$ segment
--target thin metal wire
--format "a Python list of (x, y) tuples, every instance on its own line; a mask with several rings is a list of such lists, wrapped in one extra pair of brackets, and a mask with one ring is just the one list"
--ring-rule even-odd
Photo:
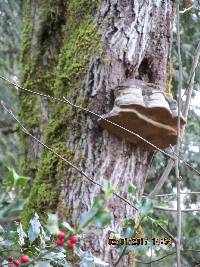
[[(45, 144), (30, 133), (16, 117), (13, 113), (11, 109), (7, 108), (3, 101), (1, 99), (0, 103), (1, 105), (13, 118), (20, 126), (24, 132), (24, 133), (28, 135), (36, 141), (45, 148), (52, 152), (53, 153), (63, 161), (69, 165), (78, 172), (82, 175), (89, 181), (98, 186), (102, 189), (103, 189), (102, 185), (99, 183), (95, 181), (91, 178), (83, 171), (76, 166), (65, 158), (63, 157), (51, 148), (49, 147)], [(114, 195), (120, 199), (125, 202), (129, 205), (136, 210), (138, 210), (138, 208), (137, 208), (133, 205), (126, 199), (118, 194), (114, 192), (113, 191), (113, 195)]]
[[(170, 158), (173, 160), (175, 160), (177, 156), (175, 157), (172, 155), (159, 148), (144, 138), (138, 134), (131, 131), (117, 124), (106, 119), (102, 116), (94, 112), (80, 106), (74, 104), (64, 97), (62, 99), (45, 94), (34, 91), (23, 87), (19, 85), (0, 75), (0, 79), (1, 79), (18, 88), (23, 91), (30, 93), (46, 98), (60, 102), (64, 104), (68, 104), (77, 109), (83, 110), (85, 112), (93, 115), (121, 129), (139, 138), (169, 158)], [(185, 164), (199, 175), (200, 175), (200, 172), (196, 169), (190, 164), (184, 160), (180, 157), (180, 158), (183, 162)], [(174, 151), (173, 154), (175, 154)]]
[(97, 114), (94, 112), (87, 109), (74, 104), (64, 97), (62, 99), (45, 94), (30, 90), (30, 89), (23, 88), (23, 87), (19, 85), (0, 75), (0, 79), (1, 79), (18, 88), (23, 91), (37, 95), (43, 97), (48, 98), (52, 100), (55, 100), (62, 103), (71, 105), (71, 106), (75, 108), (80, 109), (97, 117), (111, 124), (112, 125), (117, 127), (137, 137), (152, 147), (171, 159), (175, 160), (175, 157), (169, 154), (155, 145), (150, 142), (138, 134), (123, 127), (117, 124), (106, 119), (102, 116)]

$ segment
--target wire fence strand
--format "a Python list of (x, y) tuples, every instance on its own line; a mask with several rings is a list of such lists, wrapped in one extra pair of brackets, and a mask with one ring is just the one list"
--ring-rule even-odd
[[(178, 157), (177, 156), (174, 152), (172, 153), (176, 155), (174, 156), (172, 155), (159, 148), (144, 138), (138, 134), (123, 127), (122, 126), (115, 123), (106, 119), (102, 116), (94, 112), (75, 104), (74, 104), (66, 98), (64, 96), (63, 99), (52, 96), (38, 92), (25, 88), (11, 81), (7, 78), (0, 75), (0, 79), (1, 79), (7, 82), (7, 83), (16, 87), (22, 91), (33, 94), (52, 100), (65, 104), (68, 104), (73, 107), (77, 109), (79, 109), (83, 111), (101, 119), (107, 122), (112, 125), (117, 127), (137, 137), (152, 147), (166, 156), (171, 159), (174, 160)], [(180, 157), (184, 164), (190, 168), (199, 175), (200, 175), (200, 171), (199, 171), (196, 169), (190, 164), (182, 158)]]
[(115, 123), (94, 112), (82, 107), (75, 104), (74, 104), (70, 101), (64, 97), (63, 98), (63, 99), (55, 97), (45, 94), (34, 91), (23, 87), (19, 85), (0, 75), (0, 79), (4, 80), (5, 81), (23, 91), (40, 96), (46, 98), (60, 102), (64, 104), (68, 104), (73, 107), (77, 109), (79, 109), (85, 112), (95, 116), (107, 122), (112, 125), (117, 127), (127, 132), (128, 133), (133, 135), (137, 137), (141, 140), (166, 156), (174, 160), (175, 160), (175, 157), (166, 152), (144, 138), (138, 134), (121, 126), (121, 125)]
[[(103, 191), (103, 186), (99, 183), (95, 181), (95, 180), (91, 178), (83, 171), (76, 166), (61, 155), (59, 154), (51, 148), (38, 139), (29, 132), (17, 118), (12, 111), (12, 110), (7, 107), (1, 99), (0, 103), (4, 110), (8, 112), (19, 125), (22, 129), (24, 133), (28, 135), (42, 146), (53, 153), (54, 154), (64, 162), (70, 166), (87, 179), (87, 180), (101, 188)], [(138, 208), (136, 207), (129, 201), (125, 198), (115, 192), (113, 192), (113, 196), (114, 195), (124, 202), (129, 205), (136, 210), (138, 210)]]

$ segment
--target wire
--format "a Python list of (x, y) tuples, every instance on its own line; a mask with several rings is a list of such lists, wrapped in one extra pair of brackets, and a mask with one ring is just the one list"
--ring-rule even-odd
[[(151, 146), (169, 158), (170, 158), (173, 160), (174, 160), (178, 157), (177, 156), (174, 152), (172, 153), (176, 155), (176, 157), (173, 156), (161, 149), (156, 146), (138, 134), (127, 129), (113, 122), (106, 119), (102, 116), (94, 112), (82, 107), (75, 104), (74, 104), (64, 97), (62, 99), (45, 94), (34, 91), (23, 87), (19, 85), (0, 75), (0, 79), (1, 79), (18, 88), (23, 91), (30, 93), (46, 98), (60, 102), (64, 104), (68, 104), (77, 109), (83, 110), (85, 112), (93, 115), (121, 129), (137, 137)], [(199, 175), (200, 175), (200, 172), (187, 162), (180, 157), (180, 158), (183, 162), (185, 164), (189, 167)]]
[(62, 99), (45, 94), (30, 90), (30, 89), (23, 88), (23, 87), (19, 85), (0, 75), (0, 79), (4, 80), (10, 84), (18, 88), (23, 91), (37, 95), (43, 97), (48, 98), (52, 100), (55, 100), (64, 104), (68, 104), (75, 108), (80, 109), (97, 117), (127, 132), (137, 137), (143, 141), (148, 144), (155, 149), (159, 151), (166, 156), (174, 160), (176, 158), (174, 157), (158, 147), (153, 144), (138, 134), (127, 129), (117, 124), (106, 119), (102, 116), (97, 114), (94, 112), (87, 109), (74, 104), (64, 97)]
[[(52, 152), (53, 153), (63, 161), (69, 165), (78, 172), (82, 175), (89, 181), (98, 186), (102, 189), (103, 189), (103, 186), (97, 182), (95, 181), (91, 178), (83, 171), (76, 166), (65, 158), (63, 157), (51, 148), (49, 147), (45, 144), (30, 133), (16, 117), (13, 113), (11, 109), (7, 108), (3, 101), (1, 99), (0, 103), (3, 108), (9, 113), (20, 126), (24, 132), (24, 133), (28, 135), (35, 140), (41, 145), (45, 148)], [(131, 206), (133, 208), (137, 210), (139, 209), (137, 208), (133, 205), (126, 199), (118, 194), (114, 192), (113, 193), (114, 195)]]

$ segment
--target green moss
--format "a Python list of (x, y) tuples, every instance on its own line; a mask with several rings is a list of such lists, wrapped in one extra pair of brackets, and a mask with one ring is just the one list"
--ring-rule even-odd
[[(64, 177), (64, 173), (66, 176), (66, 164), (60, 159), (51, 151), (43, 151), (40, 162), (39, 169), (37, 176), (33, 184), (31, 192), (22, 214), (22, 223), (26, 226), (28, 226), (28, 223), (36, 211), (40, 216), (43, 222), (47, 217), (47, 212), (55, 212), (59, 198), (59, 196)], [(66, 143), (58, 142), (52, 146), (54, 151), (60, 154), (67, 159), (72, 161), (73, 156), (73, 152), (66, 149)]]
[[(58, 40), (52, 39), (56, 37), (55, 31), (61, 38), (61, 34), (63, 19), (63, 10), (66, 10), (63, 7), (63, 1), (44, 1), (40, 3), (41, 7), (37, 12), (41, 26), (38, 32), (34, 32), (32, 18), (31, 4), (29, 0), (26, 0), (24, 7), (24, 27), (23, 34), (22, 55), (21, 57), (23, 70), (22, 81), (24, 87), (37, 91), (48, 93), (52, 93), (55, 80), (55, 73), (54, 69), (57, 64), (55, 53), (51, 49), (57, 49), (56, 44), (57, 46)], [(37, 96), (27, 93), (21, 92), (19, 97), (20, 103), (20, 119), (28, 130), (31, 132), (38, 132), (43, 128), (39, 100)], [(35, 177), (37, 166), (37, 161), (32, 152), (30, 142), (31, 144), (30, 137), (25, 136), (22, 132), (21, 137), (20, 154), (22, 155), (20, 161), (20, 168), (21, 172), (32, 177)], [(37, 38), (37, 43), (31, 46), (32, 38)], [(44, 37), (45, 42), (41, 41)], [(46, 36), (43, 36), (45, 32)]]
[(80, 76), (83, 77), (86, 73), (88, 69), (89, 59), (90, 61), (90, 55), (92, 54), (100, 48), (100, 45), (98, 45), (100, 37), (100, 34), (94, 26), (91, 18), (87, 17), (85, 21), (77, 28), (71, 32), (70, 38), (67, 38), (67, 41), (59, 57), (58, 69), (57, 90), (56, 92), (58, 96), (64, 94), (70, 97), (77, 96), (77, 89), (81, 86), (81, 82)]
[(29, 9), (30, 1), (26, 0), (28, 1), (24, 1), (23, 24), (23, 33), (22, 44), (22, 48), (21, 61), (24, 62), (26, 61), (26, 57), (27, 57), (30, 51), (30, 35), (32, 28), (30, 20), (30, 11)]
[[(81, 106), (79, 107), (87, 108), (88, 106), (89, 100), (88, 96), (81, 96), (77, 98), (76, 101), (76, 105)], [(80, 111), (79, 109), (78, 112)]]
[[(38, 41), (38, 52), (33, 56), (34, 60), (24, 70), (25, 81), (31, 88), (60, 97), (65, 96), (77, 104), (83, 107), (87, 107), (89, 102), (88, 96), (80, 96), (79, 88), (83, 86), (83, 81), (88, 69), (91, 55), (99, 52), (103, 48), (99, 45), (101, 36), (97, 29), (93, 23), (93, 17), (98, 1), (74, 0), (68, 1), (68, 6), (60, 3), (64, 1), (55, 1), (49, 0), (42, 6), (40, 28), (37, 35)], [(63, 205), (59, 201), (60, 192), (63, 185), (63, 180), (66, 176), (70, 167), (50, 151), (43, 150), (40, 157), (40, 161), (38, 165), (38, 171), (22, 215), (22, 221), (25, 226), (36, 211), (44, 221), (48, 212), (54, 212)], [(80, 127), (77, 122), (82, 115), (75, 111), (69, 106), (54, 102), (48, 102), (48, 109), (50, 118), (47, 124), (41, 126), (44, 130), (43, 137), (44, 143), (51, 147), (57, 153), (63, 156), (68, 160), (74, 162), (73, 158), (78, 145), (71, 151), (66, 148), (67, 139), (71, 132), (72, 128), (76, 130), (76, 139), (81, 131)], [(41, 120), (39, 112), (38, 102), (36, 106), (36, 99), (29, 96), (21, 99), (24, 119), (31, 129), (37, 129), (41, 124)], [(65, 206), (62, 215), (67, 218), (70, 217), (73, 211), (71, 207), (67, 207), (65, 202)], [(55, 53), (52, 54), (53, 36), (59, 36), (56, 47), (54, 44)], [(25, 113), (28, 107), (32, 117), (29, 118)], [(78, 175), (68, 178), (72, 180), (77, 179)], [(66, 21), (66, 26), (61, 25)], [(79, 159), (83, 159), (82, 155), (80, 155)], [(24, 144), (28, 146), (28, 142)]]
[(56, 1), (54, 0), (50, 0), (48, 1), (44, 1), (44, 3), (41, 7), (41, 13), (40, 17), (41, 21), (40, 24), (40, 28), (37, 34), (38, 42), (43, 51), (41, 52), (45, 52), (46, 47), (48, 49), (50, 48), (49, 44), (49, 40), (53, 38), (57, 38), (56, 40), (58, 47), (61, 40), (60, 30), (62, 30), (62, 25), (66, 24), (65, 23), (66, 14), (67, 6), (67, 1), (60, 0)]

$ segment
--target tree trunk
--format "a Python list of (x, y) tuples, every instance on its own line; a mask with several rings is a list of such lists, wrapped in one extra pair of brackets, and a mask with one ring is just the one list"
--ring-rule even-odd
[[(24, 28), (22, 61), (23, 67), (23, 86), (58, 97), (65, 97), (74, 103), (87, 108), (99, 114), (107, 113), (112, 109), (114, 101), (113, 90), (120, 82), (130, 78), (135, 78), (160, 85), (168, 87), (168, 72), (172, 31), (175, 5), (173, 1), (108, 0), (102, 1), (71, 0), (67, 1), (57, 0), (26, 0), (24, 6)], [(138, 188), (138, 200), (143, 192), (153, 152), (148, 152), (117, 137), (100, 128), (97, 122), (97, 118), (70, 107), (35, 96), (20, 93), (21, 119), (26, 127), (38, 138), (79, 167), (100, 184), (104, 178), (108, 178), (113, 187), (119, 188), (122, 195), (127, 198), (127, 189), (130, 182)], [(27, 203), (22, 216), (23, 221), (26, 225), (36, 210), (44, 219), (48, 212), (58, 211), (61, 217), (72, 224), (76, 224), (82, 212), (89, 209), (94, 197), (99, 193), (99, 188), (88, 182), (71, 168), (63, 163), (52, 153), (43, 149), (33, 140), (21, 133), (21, 169), (23, 173), (34, 178)], [(114, 217), (114, 228), (119, 230), (121, 222), (124, 218), (136, 216), (133, 209), (113, 196), (108, 206)], [(106, 238), (99, 235), (95, 238), (87, 238), (85, 247), (92, 247), (94, 253), (103, 259), (112, 263), (116, 261), (116, 253), (110, 253), (109, 247), (105, 246)], [(130, 257), (125, 257), (119, 266), (131, 266)]]

